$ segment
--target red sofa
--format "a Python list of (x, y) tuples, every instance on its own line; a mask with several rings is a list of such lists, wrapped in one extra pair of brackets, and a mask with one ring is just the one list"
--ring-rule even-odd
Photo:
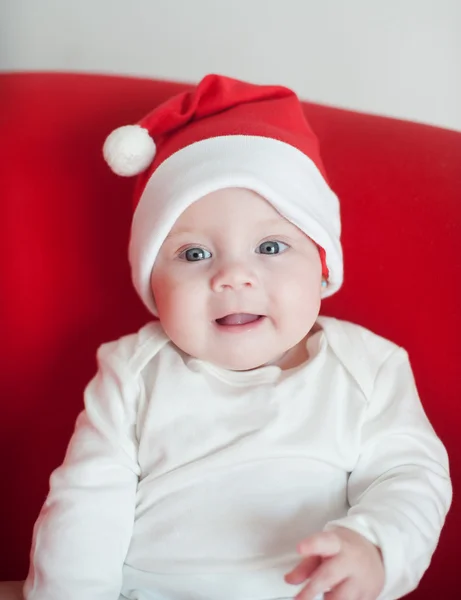
[[(2, 158), (0, 162), (1, 200), (0, 237), (1, 308), (0, 383), (0, 479), (2, 483), (0, 521), (0, 580), (25, 578), (32, 527), (47, 492), (49, 472), (60, 463), (76, 416), (82, 406), (82, 391), (95, 370), (95, 350), (99, 344), (134, 330), (149, 318), (131, 287), (126, 252), (131, 214), (130, 193), (134, 182), (113, 176), (100, 157), (105, 136), (117, 125), (134, 122), (158, 103), (185, 87), (180, 84), (123, 77), (69, 74), (1, 74), (0, 79), (0, 111)], [(345, 285), (337, 295), (324, 303), (323, 312), (360, 323), (408, 348), (424, 406), (437, 432), (447, 445), (451, 460), (455, 499), (434, 560), (418, 590), (411, 597), (416, 600), (455, 599), (461, 597), (457, 551), (461, 533), (460, 505), (457, 495), (461, 485), (461, 348), (461, 133), (306, 103), (305, 112), (319, 137), (331, 183), (342, 202)]]

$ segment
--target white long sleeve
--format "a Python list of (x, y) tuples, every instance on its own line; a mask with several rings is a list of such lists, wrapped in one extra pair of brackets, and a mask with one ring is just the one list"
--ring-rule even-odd
[(63, 465), (52, 476), (50, 493), (35, 528), (30, 570), (25, 589), (26, 600), (142, 600), (163, 597), (174, 600), (188, 600), (192, 589), (197, 600), (263, 599), (293, 597), (299, 590), (285, 582), (283, 576), (300, 560), (295, 548), (302, 539), (336, 523), (356, 530), (381, 547), (386, 567), (386, 587), (379, 600), (398, 599), (417, 585), (434, 551), (451, 499), (447, 455), (422, 410), (406, 353), (395, 345), (356, 325), (323, 317), (318, 320), (322, 330), (308, 340), (309, 362), (289, 372), (272, 365), (246, 372), (231, 372), (183, 354), (168, 340), (159, 323), (151, 323), (136, 333), (99, 349), (99, 372), (85, 392), (85, 410), (80, 416)]
[(333, 526), (343, 526), (355, 530), (380, 547), (385, 563), (386, 583), (380, 599), (400, 598), (416, 588), (434, 552), (451, 500), (451, 488), (446, 451), (434, 433), (421, 405), (406, 352), (398, 347), (388, 358), (378, 372), (363, 425), (360, 455), (357, 463), (350, 476), (348, 484), (348, 497), (351, 507), (346, 517), (327, 524), (327, 530)]
[(25, 600), (117, 600), (122, 586), (122, 570), (133, 529), (136, 491), (139, 473), (136, 457), (137, 451), (134, 433), (136, 397), (139, 384), (134, 384), (127, 357), (120, 355), (116, 344), (108, 344), (100, 348), (98, 355), (99, 371), (85, 391), (85, 410), (80, 414), (62, 466), (53, 473), (50, 483), (50, 491), (35, 527), (31, 553), (31, 566), (24, 590)]

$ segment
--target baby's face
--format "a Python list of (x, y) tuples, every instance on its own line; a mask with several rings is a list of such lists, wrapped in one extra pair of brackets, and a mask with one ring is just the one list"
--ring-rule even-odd
[(285, 219), (263, 198), (249, 190), (232, 188), (211, 193), (194, 203), (180, 216), (161, 248), (153, 269), (151, 283), (160, 320), (164, 329), (172, 341), (187, 354), (231, 370), (247, 370), (277, 361), (289, 351), (301, 348), (318, 315), (320, 306), (322, 267), (317, 247), (304, 233)]

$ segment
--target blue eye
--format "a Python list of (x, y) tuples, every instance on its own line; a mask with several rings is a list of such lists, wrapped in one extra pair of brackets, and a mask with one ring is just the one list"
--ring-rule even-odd
[(203, 248), (199, 247), (192, 247), (183, 251), (179, 254), (179, 258), (186, 261), (191, 262), (196, 262), (211, 258), (211, 253)]
[(260, 244), (255, 252), (262, 254), (268, 255), (272, 255), (279, 254), (285, 251), (289, 246), (283, 242), (271, 240), (270, 241), (266, 241)]

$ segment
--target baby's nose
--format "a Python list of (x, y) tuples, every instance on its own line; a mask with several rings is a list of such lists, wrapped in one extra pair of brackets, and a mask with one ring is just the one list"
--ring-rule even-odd
[(256, 283), (256, 278), (254, 273), (250, 270), (249, 266), (242, 263), (233, 263), (220, 268), (211, 279), (211, 287), (213, 291), (218, 292), (226, 290), (236, 290), (249, 287), (253, 287)]

